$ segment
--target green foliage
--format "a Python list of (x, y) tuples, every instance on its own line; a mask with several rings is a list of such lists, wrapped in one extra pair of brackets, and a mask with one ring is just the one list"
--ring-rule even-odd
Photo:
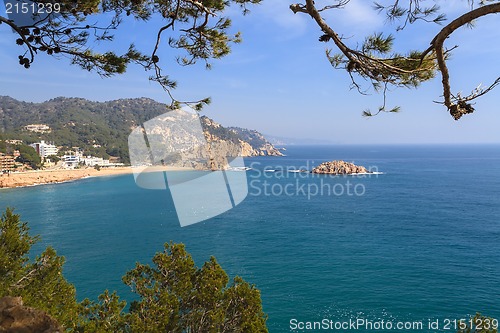
[(405, 86), (416, 87), (421, 83), (434, 78), (437, 72), (437, 64), (433, 54), (426, 56), (422, 58), (422, 52), (418, 51), (410, 51), (407, 55), (395, 54), (389, 59), (384, 59), (383, 63), (394, 68), (398, 68), (401, 72), (398, 78), (399, 84)]
[(13, 291), (16, 283), (23, 277), (23, 268), (29, 259), (28, 254), (32, 244), (36, 242), (39, 238), (30, 236), (28, 232), (29, 228), (25, 222), (21, 222), (19, 215), (14, 214), (11, 208), (7, 208), (0, 218), (0, 278), (0, 295), (7, 295)]
[[(161, 84), (172, 99), (172, 105), (177, 102), (169, 92), (175, 87), (175, 83), (162, 73), (160, 66), (161, 59), (157, 55), (160, 45), (160, 39), (167, 40), (170, 47), (181, 51), (177, 59), (181, 65), (190, 65), (202, 60), (209, 69), (211, 59), (218, 59), (230, 53), (230, 45), (241, 41), (240, 33), (230, 33), (231, 20), (223, 15), (230, 5), (239, 5), (247, 13), (247, 4), (258, 4), (262, 0), (214, 0), (194, 1), (176, 0), (160, 1), (138, 0), (61, 0), (56, 3), (61, 6), (60, 15), (54, 12), (29, 26), (22, 26), (6, 17), (0, 16), (0, 24), (17, 35), (16, 44), (22, 48), (19, 57), (19, 64), (26, 69), (30, 68), (35, 59), (43, 55), (59, 57), (63, 55), (70, 58), (72, 64), (105, 77), (124, 73), (130, 64), (136, 64), (153, 73), (150, 79)], [(138, 20), (160, 22), (156, 31), (148, 30), (156, 39), (155, 43), (141, 51), (131, 44), (126, 52), (122, 53), (111, 47), (106, 47), (106, 42), (112, 42), (114, 38), (113, 31), (118, 29), (128, 15)], [(203, 100), (192, 104), (205, 103)], [(46, 1), (34, 1), (41, 4)]]
[[(183, 244), (165, 244), (164, 251), (155, 255), (152, 261), (154, 266), (137, 263), (135, 268), (130, 271), (123, 277), (123, 281), (139, 296), (139, 300), (131, 304), (130, 313), (124, 312), (126, 305), (115, 292), (111, 293), (107, 290), (99, 296), (97, 302), (86, 299), (78, 304), (76, 300), (74, 287), (66, 281), (62, 274), (64, 258), (57, 255), (54, 249), (49, 247), (31, 263), (28, 256), (30, 249), (39, 237), (29, 235), (29, 228), (12, 209), (7, 208), (0, 218), (0, 296), (22, 296), (25, 305), (46, 311), (70, 332), (113, 333), (119, 332), (170, 333), (199, 332), (208, 333), (252, 333), (267, 332), (265, 315), (262, 310), (260, 291), (239, 277), (235, 277), (230, 286), (228, 276), (213, 257), (200, 268), (196, 267), (192, 257), (187, 253)], [(478, 313), (471, 320), (459, 322), (460, 328), (457, 333), (498, 333), (498, 321)]]
[(232, 132), (237, 135), (237, 137), (247, 142), (255, 149), (264, 148), (266, 145), (271, 144), (267, 140), (262, 134), (255, 130), (251, 130), (243, 128), (237, 127), (229, 127), (231, 128), (227, 128)]
[[(77, 98), (57, 98), (41, 103), (27, 103), (18, 101), (9, 97), (0, 97), (0, 106), (4, 111), (0, 116), (0, 123), (5, 124), (5, 138), (20, 139), (28, 143), (38, 142), (42, 140), (53, 142), (58, 146), (63, 146), (62, 153), (67, 150), (73, 150), (73, 147), (80, 147), (86, 154), (104, 158), (113, 156), (122, 158), (123, 162), (128, 163), (128, 153), (127, 138), (132, 128), (148, 120), (169, 111), (165, 105), (146, 98), (140, 99), (123, 99), (115, 101), (99, 103)], [(33, 119), (37, 119), (37, 123), (41, 123), (49, 125), (51, 129), (51, 133), (38, 133), (25, 131), (23, 127), (33, 123)], [(33, 154), (26, 158), (38, 162)]]
[(7, 151), (7, 147), (6, 142), (5, 142), (2, 134), (0, 132), (0, 153), (6, 153)]
[(398, 106), (396, 106), (390, 109), (386, 109), (386, 107), (384, 106), (380, 106), (377, 111), (377, 112), (374, 113), (370, 110), (369, 109), (363, 110), (362, 115), (364, 117), (371, 117), (376, 115), (382, 112), (397, 113), (401, 111), (401, 108)]
[(203, 130), (209, 133), (213, 136), (222, 140), (231, 141), (235, 143), (238, 143), (240, 139), (245, 139), (241, 137), (230, 128), (228, 128), (221, 126), (214, 125), (214, 121), (205, 116), (201, 116), (201, 123)]
[(68, 282), (64, 277), (62, 273), (65, 260), (64, 257), (58, 256), (56, 252), (53, 248), (49, 247), (38, 256), (33, 263), (28, 263), (25, 268), (25, 272), (24, 280), (17, 284), (18, 291), (18, 295), (22, 297), (25, 304), (45, 311), (54, 317), (65, 327), (73, 327), (77, 321), (77, 315), (78, 305), (76, 299), (76, 291), (73, 285)]
[(352, 73), (356, 73), (361, 77), (365, 79), (370, 80), (376, 90), (385, 83), (397, 86), (412, 87), (417, 87), (423, 82), (433, 79), (436, 75), (438, 68), (434, 52), (423, 56), (423, 52), (417, 51), (411, 51), (405, 55), (398, 53), (393, 53), (387, 57), (382, 56), (392, 52), (393, 37), (390, 35), (384, 38), (380, 33), (367, 38), (364, 43), (362, 49), (362, 53), (358, 56), (360, 60), (350, 60), (343, 54), (333, 54), (331, 50), (326, 50), (326, 55), (331, 65), (336, 69), (343, 68)]
[(26, 145), (20, 145), (15, 148), (20, 151), (20, 156), (16, 158), (18, 162), (25, 163), (29, 164), (33, 169), (37, 169), (41, 167), (41, 158), (33, 147)]
[(376, 2), (374, 4), (374, 9), (380, 12), (385, 12), (387, 19), (392, 22), (400, 22), (400, 24), (397, 28), (398, 31), (404, 29), (407, 24), (412, 24), (419, 20), (429, 22), (433, 22), (438, 24), (442, 24), (446, 20), (446, 16), (442, 13), (440, 13), (440, 7), (436, 4), (426, 7), (422, 6), (422, 1), (415, 1), (415, 3), (411, 3), (408, 7), (402, 6), (399, 2), (395, 2), (391, 5), (385, 6)]
[(59, 157), (56, 155), (52, 155), (47, 158), (53, 163), (56, 163), (60, 161), (61, 160), (60, 157)]
[(0, 296), (22, 296), (25, 305), (34, 307), (45, 311), (54, 317), (64, 326), (71, 327), (76, 321), (76, 315), (77, 305), (74, 287), (66, 281), (62, 274), (62, 267), (64, 263), (64, 258), (57, 255), (54, 249), (48, 248), (31, 263), (28, 256), (31, 246), (40, 238), (30, 236), (27, 224), (21, 221), (19, 215), (13, 213), (12, 209), (7, 208), (5, 212), (0, 219)]
[[(477, 19), (500, 12), (500, 4), (499, 0), (469, 1), (470, 9), (444, 26), (429, 42), (429, 46), (424, 51), (413, 51), (402, 53), (393, 51), (393, 35), (385, 36), (381, 33), (376, 33), (365, 38), (361, 46), (350, 47), (347, 42), (350, 38), (340, 37), (341, 35), (334, 26), (329, 24), (322, 15), (323, 11), (343, 8), (348, 5), (349, 1), (340, 1), (332, 5), (316, 5), (314, 0), (304, 0), (305, 4), (294, 4), (290, 6), (291, 12), (309, 14), (321, 29), (324, 34), (318, 38), (320, 42), (332, 42), (341, 54), (336, 56), (331, 50), (327, 50), (327, 56), (333, 67), (347, 70), (352, 83), (351, 87), (356, 89), (364, 95), (367, 91), (359, 83), (358, 78), (368, 81), (376, 92), (382, 92), (384, 101), (377, 113), (399, 111), (396, 109), (386, 110), (386, 98), (390, 87), (403, 87), (407, 88), (418, 87), (420, 83), (432, 79), (440, 72), (443, 91), (443, 104), (454, 119), (458, 121), (463, 115), (475, 112), (471, 101), (485, 95), (500, 84), (500, 78), (496, 79), (493, 83), (486, 87), (480, 85), (465, 97), (460, 93), (452, 94), (450, 80), (450, 73), (447, 63), (450, 53), (456, 46), (452, 48), (445, 48), (445, 41), (459, 28), (463, 26), (472, 27)], [(429, 5), (424, 0), (413, 0), (411, 1), (389, 1), (387, 5), (375, 2), (374, 9), (386, 15), (387, 23), (398, 24), (394, 30), (399, 31), (417, 22), (427, 22), (437, 24), (441, 24), (446, 21), (446, 17), (437, 3)], [(369, 116), (374, 115), (369, 111), (365, 111), (362, 115)]]
[(107, 290), (98, 297), (98, 302), (96, 302), (86, 299), (80, 304), (80, 324), (76, 329), (77, 332), (107, 333), (126, 332), (128, 331), (127, 322), (128, 315), (124, 314), (124, 310), (126, 306), (126, 302), (120, 300), (120, 299), (116, 292), (111, 293)]
[(0, 296), (21, 296), (25, 305), (45, 311), (52, 316), (70, 332), (88, 333), (177, 332), (231, 333), (246, 332), (267, 332), (265, 315), (262, 310), (260, 291), (237, 276), (230, 286), (228, 276), (213, 257), (199, 269), (182, 244), (166, 244), (164, 252), (156, 254), (153, 259), (154, 267), (138, 264), (123, 277), (123, 281), (133, 289), (140, 298), (131, 304), (129, 313), (125, 313), (126, 302), (121, 300), (115, 292), (111, 293), (107, 290), (99, 296), (97, 302), (86, 299), (80, 303), (76, 302), (75, 288), (62, 276), (64, 258), (57, 255), (50, 246), (31, 263), (28, 256), (31, 246), (40, 238), (30, 236), (28, 225), (20, 220), (19, 215), (13, 213), (12, 209), (7, 209), (0, 219)]
[(362, 49), (364, 53), (371, 54), (373, 51), (378, 53), (383, 54), (389, 53), (392, 49), (394, 40), (394, 36), (390, 35), (384, 37), (382, 33), (377, 33), (371, 36), (368, 36), (363, 44)]
[(489, 317), (483, 316), (479, 313), (478, 313), (467, 322), (463, 321), (458, 323), (460, 325), (464, 325), (464, 328), (459, 329), (457, 333), (498, 333), (498, 328), (499, 324), (498, 319), (494, 319)]
[(137, 263), (135, 268), (127, 273), (122, 280), (142, 299), (132, 303), (130, 311), (130, 323), (132, 331), (143, 332), (205, 332), (209, 333), (234, 332), (268, 332), (265, 325), (266, 317), (262, 310), (259, 290), (237, 277), (229, 287), (227, 275), (213, 257), (200, 269), (196, 268), (195, 263), (182, 244), (170, 244), (166, 243), (164, 252), (156, 254), (153, 259), (154, 267)]
[[(68, 150), (74, 150), (73, 147), (78, 147), (84, 151), (85, 155), (91, 155), (104, 158), (115, 157), (120, 157), (123, 163), (129, 163), (128, 136), (133, 128), (170, 110), (166, 105), (147, 98), (131, 99), (123, 99), (100, 103), (78, 98), (57, 98), (41, 103), (31, 103), (21, 102), (9, 97), (0, 97), (0, 106), (4, 111), (0, 115), (0, 123), (5, 124), (5, 138), (14, 139), (20, 139), (28, 143), (38, 142), (42, 140), (53, 142), (58, 146), (63, 146), (58, 155), (62, 156)], [(216, 137), (237, 143), (241, 140), (249, 142), (251, 146), (257, 149), (267, 142), (260, 133), (243, 129), (227, 128), (220, 126), (209, 126), (214, 122), (203, 115), (201, 122), (204, 129)], [(29, 132), (24, 129), (25, 125), (33, 124), (33, 118), (39, 123), (47, 124), (51, 129), (51, 133), (39, 133)], [(25, 158), (39, 164), (39, 156), (30, 150), (31, 154)], [(33, 149), (27, 145), (27, 149)]]

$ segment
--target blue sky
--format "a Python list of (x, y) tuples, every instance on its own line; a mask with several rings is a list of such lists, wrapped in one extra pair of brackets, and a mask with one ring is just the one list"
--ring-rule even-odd
[[(380, 95), (363, 96), (349, 89), (350, 80), (347, 73), (331, 68), (324, 54), (326, 44), (317, 42), (320, 32), (316, 25), (304, 15), (294, 15), (288, 8), (292, 0), (264, 0), (261, 5), (251, 7), (251, 13), (244, 17), (232, 8), (228, 14), (233, 18), (233, 30), (243, 32), (243, 44), (234, 45), (231, 55), (213, 62), (213, 70), (205, 70), (203, 64), (182, 68), (175, 63), (176, 51), (164, 46), (160, 55), (163, 68), (180, 84), (175, 93), (179, 99), (191, 100), (211, 96), (214, 102), (202, 112), (223, 124), (252, 128), (271, 135), (300, 138), (314, 138), (340, 143), (467, 143), (500, 142), (499, 88), (479, 100), (475, 106), (477, 111), (458, 122), (453, 121), (443, 106), (432, 102), (440, 99), (441, 89), (439, 77), (415, 90), (399, 89), (389, 94), (389, 105), (400, 105), (403, 111), (398, 114), (384, 114), (367, 119), (360, 115), (365, 108), (376, 109), (382, 100)], [(148, 74), (139, 68), (131, 66), (127, 74), (106, 79), (68, 65), (67, 59), (57, 60), (41, 56), (29, 70), (19, 67), (17, 60), (20, 50), (15, 44), (15, 35), (3, 24), (0, 29), (0, 95), (8, 95), (20, 100), (38, 102), (59, 96), (80, 97), (98, 101), (136, 97), (149, 97), (161, 102), (167, 102), (168, 98), (159, 86), (148, 81)], [(461, 29), (446, 44), (450, 47), (459, 44), (449, 64), (454, 93), (461, 90), (466, 93), (481, 83), (488, 84), (500, 74), (498, 59), (500, 44), (495, 42), (498, 38), (498, 17), (492, 16), (478, 21), (475, 29)], [(344, 10), (331, 12), (326, 15), (334, 27), (352, 43), (362, 40), (364, 35), (390, 28), (381, 16), (371, 9), (371, 1), (353, 0)], [(124, 25), (112, 47), (124, 51), (131, 42), (144, 50), (150, 50), (159, 22), (141, 23), (131, 21)], [(396, 47), (402, 49), (425, 49), (435, 33), (441, 28), (437, 25), (419, 24), (398, 34)], [(437, 2), (446, 7), (450, 20), (467, 10), (467, 1), (447, 0)], [(4, 8), (0, 5), (0, 12), (3, 16)]]

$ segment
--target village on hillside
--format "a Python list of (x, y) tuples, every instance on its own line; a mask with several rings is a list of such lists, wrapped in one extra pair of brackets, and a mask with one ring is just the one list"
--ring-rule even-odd
[[(84, 150), (78, 147), (67, 148), (62, 146), (58, 146), (53, 142), (48, 142), (41, 140), (38, 142), (27, 144), (22, 140), (16, 139), (8, 139), (4, 140), (0, 140), (0, 173), (22, 172), (39, 169), (48, 170), (70, 170), (84, 168), (120, 167), (124, 166), (119, 157), (111, 157), (108, 159), (85, 154)], [(50, 131), (50, 126), (43, 124), (30, 124), (25, 127), (25, 130), (32, 132), (42, 133)]]

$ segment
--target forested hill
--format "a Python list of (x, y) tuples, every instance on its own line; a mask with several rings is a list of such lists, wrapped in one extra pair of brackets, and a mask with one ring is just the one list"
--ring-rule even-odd
[[(169, 111), (166, 105), (147, 98), (123, 99), (105, 102), (96, 102), (80, 98), (72, 98), (58, 97), (42, 103), (34, 103), (24, 102), (5, 96), (0, 96), (0, 135), (7, 139), (23, 140), (27, 144), (43, 140), (54, 143), (55, 145), (68, 148), (79, 147), (87, 154), (104, 157), (112, 156), (121, 158), (125, 163), (129, 162), (127, 141), (130, 133), (133, 128), (146, 121)], [(212, 133), (230, 132), (215, 122), (211, 121), (202, 121), (205, 131)], [(25, 127), (32, 124), (42, 124), (50, 126), (50, 131), (28, 131)], [(263, 151), (268, 155), (269, 147), (261, 147), (250, 144), (257, 154)], [(238, 137), (236, 141), (248, 142), (247, 141)]]

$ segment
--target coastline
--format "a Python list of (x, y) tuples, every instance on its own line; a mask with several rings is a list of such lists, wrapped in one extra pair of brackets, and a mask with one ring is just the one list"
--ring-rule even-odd
[(99, 171), (93, 168), (66, 170), (40, 170), (6, 174), (0, 174), (0, 189), (24, 187), (60, 183), (77, 180), (90, 177), (113, 176), (114, 175), (130, 174), (134, 173), (132, 167), (119, 167), (115, 168), (101, 168)]
[(64, 170), (66, 169), (50, 170), (39, 170), (6, 174), (0, 174), (0, 190), (25, 187), (62, 183), (72, 181), (93, 177), (115, 176), (127, 174), (132, 174), (135, 172), (151, 172), (174, 171), (192, 171), (193, 169), (184, 167), (162, 166), (136, 167), (127, 166), (129, 167), (123, 167), (101, 168), (99, 171), (94, 168), (76, 169)]

